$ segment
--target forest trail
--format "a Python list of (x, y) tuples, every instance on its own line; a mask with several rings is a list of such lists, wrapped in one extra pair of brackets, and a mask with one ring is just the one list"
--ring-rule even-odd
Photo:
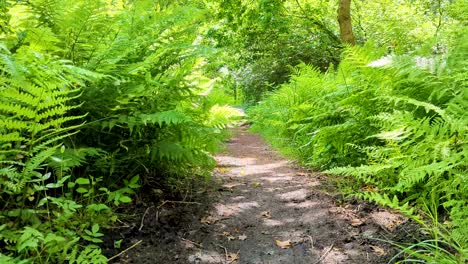
[(332, 197), (319, 190), (325, 179), (318, 173), (312, 173), (298, 167), (275, 152), (257, 135), (249, 132), (244, 128), (237, 128), (227, 145), (227, 149), (216, 157), (218, 164), (215, 174), (216, 190), (207, 194), (211, 205), (186, 206), (187, 211), (176, 212), (157, 211), (158, 223), (154, 224), (148, 219), (142, 234), (137, 238), (147, 242), (120, 259), (120, 263), (238, 263), (247, 264), (306, 263), (310, 264), (327, 263), (386, 263), (392, 254), (387, 245), (372, 238), (389, 239), (392, 229), (405, 221), (399, 216), (367, 204), (341, 205), (336, 204)]

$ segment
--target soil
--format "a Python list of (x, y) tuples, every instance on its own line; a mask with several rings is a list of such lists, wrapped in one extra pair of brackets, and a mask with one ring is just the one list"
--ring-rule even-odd
[[(178, 201), (166, 201), (134, 208), (135, 216), (121, 226), (111, 230), (107, 238), (105, 254), (112, 258), (111, 263), (240, 263), (247, 264), (306, 263), (310, 264), (327, 263), (387, 263), (396, 252), (389, 244), (381, 241), (392, 241), (405, 240), (414, 230), (410, 223), (399, 214), (362, 202), (344, 203), (323, 191), (323, 185), (327, 184), (326, 176), (301, 168), (272, 150), (258, 135), (248, 132), (245, 127), (234, 129), (232, 139), (228, 142), (226, 150), (216, 157), (218, 164), (214, 177), (205, 191), (192, 194), (190, 200)], [(119, 248), (114, 248), (114, 241), (123, 240)]]

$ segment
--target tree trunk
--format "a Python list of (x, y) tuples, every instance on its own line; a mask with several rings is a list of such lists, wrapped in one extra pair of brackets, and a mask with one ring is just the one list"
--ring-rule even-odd
[(351, 16), (350, 12), (351, 0), (340, 0), (339, 2), (338, 15), (338, 19), (340, 30), (341, 39), (343, 43), (352, 44), (350, 45), (355, 45), (355, 38), (352, 29)]

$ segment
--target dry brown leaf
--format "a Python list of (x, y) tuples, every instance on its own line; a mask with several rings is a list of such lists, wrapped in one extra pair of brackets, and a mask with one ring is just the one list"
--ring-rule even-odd
[(247, 239), (247, 237), (244, 233), (243, 235), (238, 236), (238, 239), (241, 241), (243, 241)]
[(296, 175), (299, 176), (308, 176), (308, 174), (303, 172), (297, 172)]
[(382, 256), (386, 255), (386, 253), (384, 249), (380, 247), (376, 246), (370, 246), (374, 253), (378, 256)]
[(235, 237), (230, 234), (232, 233), (224, 231), (223, 233), (223, 237), (224, 236), (229, 240), (227, 241), (235, 240)]
[(351, 221), (351, 225), (356, 227), (361, 225), (364, 224), (364, 223), (365, 222), (360, 219), (354, 218), (356, 219), (352, 219)]
[(219, 167), (214, 170), (220, 173), (226, 173), (230, 171), (230, 169), (226, 167)]
[(362, 191), (369, 192), (376, 192), (379, 190), (375, 187), (371, 186), (364, 186), (362, 189)]
[(230, 253), (226, 255), (226, 260), (230, 262), (233, 262), (239, 260), (239, 253)]
[(203, 224), (211, 225), (212, 224), (213, 224), (220, 220), (219, 219), (210, 215), (205, 217), (204, 217), (199, 221)]
[(261, 216), (265, 217), (266, 218), (271, 218), (271, 215), (269, 211), (263, 211), (262, 213), (261, 211)]
[(277, 240), (275, 240), (275, 244), (279, 247), (283, 249), (287, 249), (291, 247), (292, 245), (290, 240), (283, 241)]

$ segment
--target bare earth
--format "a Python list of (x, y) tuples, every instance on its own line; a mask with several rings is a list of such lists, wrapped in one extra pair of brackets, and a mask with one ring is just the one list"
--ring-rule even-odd
[[(405, 220), (401, 216), (364, 203), (346, 204), (339, 205), (332, 197), (320, 190), (325, 176), (299, 168), (275, 152), (257, 135), (249, 133), (243, 128), (234, 130), (234, 135), (227, 146), (227, 150), (216, 157), (218, 163), (215, 180), (212, 184), (214, 191), (208, 192), (204, 200), (193, 204), (178, 204), (171, 207), (159, 206), (147, 207), (144, 218), (123, 231), (114, 233), (111, 239), (128, 238), (133, 237), (123, 248), (138, 244), (117, 258), (114, 263), (240, 263), (247, 264), (306, 263), (310, 264), (327, 263), (386, 263), (394, 252), (388, 245), (375, 239), (394, 239), (397, 232), (401, 235)], [(109, 255), (114, 255), (120, 251), (112, 251)]]

